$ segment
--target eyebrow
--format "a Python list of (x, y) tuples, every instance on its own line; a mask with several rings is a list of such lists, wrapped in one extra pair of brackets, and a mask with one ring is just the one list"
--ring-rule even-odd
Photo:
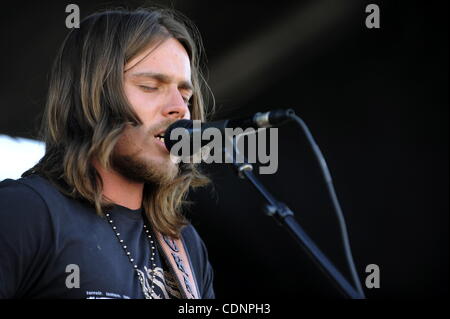
[[(148, 78), (153, 79), (166, 84), (171, 82), (172, 78), (169, 76), (164, 74), (152, 72), (141, 72), (139, 73), (135, 73), (131, 75), (132, 77), (139, 78)], [(178, 88), (187, 90), (194, 91), (193, 85), (192, 85), (190, 81), (182, 81), (178, 84)]]

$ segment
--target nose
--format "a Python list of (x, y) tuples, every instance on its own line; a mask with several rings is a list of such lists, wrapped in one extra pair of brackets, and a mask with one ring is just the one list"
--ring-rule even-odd
[(163, 109), (163, 115), (168, 118), (177, 119), (190, 119), (190, 111), (188, 105), (183, 98), (183, 97), (178, 89), (172, 89), (169, 94), (166, 105)]

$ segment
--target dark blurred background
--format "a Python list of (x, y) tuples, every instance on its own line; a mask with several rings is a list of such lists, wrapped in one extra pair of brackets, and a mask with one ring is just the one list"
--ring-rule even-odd
[[(345, 214), (357, 269), (364, 285), (366, 264), (377, 264), (381, 271), (381, 288), (366, 290), (368, 298), (412, 298), (444, 296), (448, 294), (448, 13), (446, 2), (329, 0), (267, 1), (183, 1), (153, 1), (174, 8), (191, 18), (201, 32), (208, 60), (208, 80), (215, 95), (217, 107), (216, 119), (250, 115), (258, 111), (290, 107), (307, 122), (326, 158)], [(216, 276), (215, 284), (217, 297), (286, 298), (311, 297), (342, 298), (339, 293), (283, 229), (261, 211), (262, 200), (248, 182), (238, 179), (232, 170), (224, 165), (214, 165), (205, 168), (215, 181), (215, 187), (193, 193), (190, 197), (198, 202), (187, 213), (207, 245)], [(2, 2), (0, 12), (1, 56), (0, 89), (0, 134), (31, 138), (36, 138), (44, 103), (50, 66), (58, 48), (68, 31), (65, 26), (67, 1)], [(297, 220), (344, 274), (348, 274), (336, 219), (317, 164), (303, 136), (293, 124), (279, 128), (279, 169), (275, 175), (262, 175), (261, 179), (277, 198), (287, 203), (296, 213)], [(131, 8), (150, 3), (141, 1), (96, 1), (78, 0), (82, 18), (99, 9), (124, 5)], [(370, 3), (379, 5), (381, 13), (381, 29), (367, 29), (365, 6)]]

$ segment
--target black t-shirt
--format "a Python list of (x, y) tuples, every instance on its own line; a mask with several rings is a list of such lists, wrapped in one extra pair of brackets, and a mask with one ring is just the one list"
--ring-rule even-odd
[[(0, 298), (144, 298), (142, 286), (134, 269), (122, 246), (125, 244), (140, 272), (145, 275), (151, 270), (150, 258), (151, 250), (149, 241), (143, 230), (143, 216), (141, 210), (132, 210), (116, 205), (109, 212), (124, 243), (120, 243), (111, 226), (105, 218), (97, 215), (91, 206), (63, 195), (44, 178), (35, 175), (17, 180), (6, 180), (0, 183)], [(182, 229), (182, 237), (199, 290), (200, 298), (214, 298), (213, 282), (213, 271), (208, 259), (205, 245), (191, 224)], [(180, 298), (181, 296), (173, 277), (162, 257), (160, 248), (156, 245), (156, 273), (153, 298)], [(150, 276), (145, 276), (146, 280), (150, 283)]]

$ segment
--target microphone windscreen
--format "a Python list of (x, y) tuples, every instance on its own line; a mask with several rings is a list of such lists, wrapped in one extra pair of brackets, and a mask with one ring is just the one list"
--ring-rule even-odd
[(171, 124), (166, 130), (164, 136), (164, 141), (166, 148), (170, 151), (174, 145), (182, 139), (182, 136), (178, 136), (171, 139), (171, 135), (172, 131), (178, 128), (189, 130), (193, 128), (193, 122), (192, 120), (182, 119), (184, 120), (179, 120)]

